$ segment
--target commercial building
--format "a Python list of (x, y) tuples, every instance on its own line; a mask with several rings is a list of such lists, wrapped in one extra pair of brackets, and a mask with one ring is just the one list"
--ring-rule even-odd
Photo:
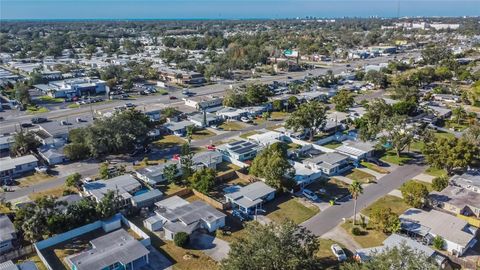
[(51, 96), (55, 98), (68, 98), (93, 95), (101, 94), (106, 93), (107, 89), (106, 82), (102, 80), (85, 77), (81, 78), (77, 78), (50, 82), (47, 84), (38, 84), (33, 86), (44, 94)]

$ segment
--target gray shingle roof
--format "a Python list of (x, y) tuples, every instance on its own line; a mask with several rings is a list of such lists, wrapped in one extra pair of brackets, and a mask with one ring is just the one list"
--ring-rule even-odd
[(114, 191), (114, 192), (118, 190), (119, 195), (126, 199), (131, 198), (130, 192), (131, 192), (141, 187), (141, 184), (134, 178), (128, 174), (123, 175), (106, 180), (100, 180), (92, 182), (86, 183), (84, 185), (84, 190), (88, 192), (98, 200), (100, 200), (110, 191)]
[(240, 188), (238, 191), (224, 195), (229, 198), (235, 201), (239, 205), (248, 208), (262, 202), (262, 198), (275, 191), (275, 189), (267, 185), (261, 181), (256, 182)]
[(0, 242), (11, 240), (15, 238), (14, 235), (16, 232), (16, 231), (13, 224), (9, 218), (5, 215), (1, 215), (0, 218)]
[(125, 265), (150, 253), (140, 242), (135, 239), (123, 229), (120, 229), (90, 241), (93, 248), (68, 257), (68, 260), (75, 265), (77, 270), (90, 270), (103, 269), (117, 262), (119, 262)]

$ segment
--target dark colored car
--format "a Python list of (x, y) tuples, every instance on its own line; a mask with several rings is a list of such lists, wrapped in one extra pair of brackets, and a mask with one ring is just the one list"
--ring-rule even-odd
[(169, 99), (171, 100), (175, 100), (178, 98), (175, 96), (170, 96)]
[(48, 119), (46, 118), (38, 117), (34, 117), (36, 118), (32, 118), (31, 121), (34, 124), (44, 123), (48, 121)]

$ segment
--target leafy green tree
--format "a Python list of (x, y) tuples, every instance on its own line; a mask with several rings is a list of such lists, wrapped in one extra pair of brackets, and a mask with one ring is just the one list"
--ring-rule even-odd
[(386, 74), (382, 73), (384, 72), (373, 70), (369, 70), (365, 75), (363, 79), (372, 83), (381, 88), (386, 88), (388, 84), (388, 80)]
[(107, 219), (111, 217), (117, 213), (120, 208), (120, 200), (117, 192), (112, 191), (108, 191), (101, 200), (97, 203), (96, 208), (98, 215), (101, 219)]
[(471, 164), (473, 160), (478, 154), (479, 151), (477, 146), (462, 138), (459, 139), (454, 137), (438, 137), (426, 143), (423, 152), (427, 163), (436, 168), (444, 168), (448, 174), (452, 173), (453, 169), (458, 168), (465, 168)]
[(383, 128), (384, 126), (384, 122), (388, 119), (393, 116), (393, 108), (382, 99), (375, 99), (368, 104), (366, 112), (363, 117), (356, 121), (356, 126), (359, 131), (359, 138), (364, 141), (370, 140), (374, 140)]
[(343, 89), (338, 92), (331, 100), (334, 105), (335, 103), (335, 110), (342, 112), (346, 112), (354, 103), (354, 98), (352, 93), (348, 90)]
[(408, 181), (402, 185), (400, 189), (402, 194), (402, 196), (405, 202), (409, 205), (416, 208), (422, 208), (425, 204), (429, 193), (427, 187), (423, 184), (416, 181)]
[(191, 186), (198, 191), (205, 194), (208, 194), (215, 186), (216, 171), (214, 169), (210, 168), (203, 168), (205, 169), (197, 170), (190, 178)]
[(477, 145), (477, 147), (480, 147), (480, 126), (477, 122), (477, 124), (471, 125), (468, 129), (464, 131), (462, 138), (468, 142), (474, 145)]
[(415, 128), (408, 125), (404, 117), (396, 116), (388, 118), (383, 121), (384, 129), (384, 134), (381, 138), (382, 142), (386, 143), (387, 142), (391, 144), (397, 155), (397, 157), (400, 157), (402, 151), (408, 146), (412, 143), (415, 133)]
[(448, 176), (444, 175), (441, 176), (437, 177), (435, 177), (432, 181), (432, 188), (435, 190), (440, 192), (441, 191), (447, 187), (449, 182)]
[(356, 218), (357, 202), (358, 197), (363, 193), (363, 188), (360, 182), (354, 180), (349, 186), (348, 188), (349, 192), (352, 197), (354, 201), (354, 214), (353, 223), (355, 226), (356, 222)]
[(370, 216), (370, 222), (376, 229), (381, 231), (385, 233), (393, 233), (397, 232), (400, 228), (400, 221), (398, 215), (393, 212), (391, 208), (387, 207), (374, 207), (371, 212)]
[(455, 120), (457, 123), (458, 124), (462, 123), (465, 119), (467, 117), (467, 113), (463, 107), (464, 106), (456, 106), (452, 111), (452, 115)]
[(287, 127), (297, 131), (301, 128), (301, 129), (309, 131), (309, 138), (312, 142), (315, 132), (323, 128), (326, 122), (326, 111), (327, 109), (325, 105), (318, 101), (313, 101), (311, 102), (300, 105), (298, 109), (292, 113), (285, 123)]
[(405, 244), (401, 244), (399, 247), (387, 248), (381, 252), (373, 254), (370, 259), (365, 262), (346, 262), (340, 266), (340, 270), (368, 270), (372, 269), (379, 270), (397, 270), (412, 269), (433, 270), (438, 269), (438, 266), (427, 258), (425, 254), (410, 247)]
[(76, 187), (80, 186), (81, 182), (82, 175), (77, 172), (70, 175), (66, 178), (65, 183), (67, 187)]
[(31, 97), (30, 95), (28, 86), (24, 84), (19, 82), (20, 83), (16, 83), (14, 87), (15, 95), (16, 100), (24, 107), (32, 103)]
[(101, 164), (99, 168), (99, 175), (101, 179), (106, 179), (110, 178), (109, 168), (109, 164), (106, 162), (105, 162)]
[(319, 262), (316, 254), (319, 248), (318, 240), (313, 234), (303, 227), (297, 225), (292, 222), (287, 220), (286, 222), (279, 224), (273, 222), (268, 225), (262, 225), (255, 222), (247, 224), (245, 237), (233, 242), (228, 257), (222, 262), (221, 269), (226, 270), (249, 269), (258, 269), (271, 270), (284, 269), (288, 270), (301, 269), (319, 269)]
[(295, 96), (290, 96), (287, 101), (287, 110), (290, 111), (293, 109), (297, 108), (297, 107), (299, 103), (299, 101), (297, 97)]
[(431, 44), (424, 49), (423, 49), (421, 54), (424, 62), (429, 65), (436, 65), (440, 63), (445, 60), (452, 59), (453, 55), (450, 49), (444, 46), (436, 45)]
[(259, 153), (252, 162), (249, 172), (253, 175), (259, 177), (264, 178), (266, 183), (267, 184), (275, 188), (281, 188), (283, 181), (283, 179), (292, 167), (288, 161), (287, 156), (287, 152), (285, 143), (278, 142), (268, 146)]
[(71, 144), (67, 144), (64, 148), (64, 153), (67, 158), (71, 161), (76, 161), (85, 159), (89, 157), (90, 156), (90, 152), (89, 147), (84, 144), (78, 143), (69, 143)]
[(271, 112), (269, 111), (265, 112), (262, 113), (262, 117), (264, 120), (268, 120), (271, 116)]
[(166, 166), (165, 167), (163, 171), (164, 178), (170, 183), (173, 183), (178, 184), (177, 176), (179, 172), (178, 167), (177, 169), (177, 164), (170, 164)]
[(280, 100), (274, 100), (272, 103), (273, 110), (276, 111), (282, 111), (283, 109), (283, 102)]
[(181, 165), (182, 175), (184, 179), (189, 179), (189, 178), (193, 173), (193, 152), (192, 152), (189, 144), (187, 143), (186, 143), (182, 145), (180, 161)]
[(28, 154), (33, 151), (37, 151), (37, 148), (41, 145), (40, 141), (36, 138), (33, 132), (26, 132), (22, 130), (14, 135), (13, 140), (14, 138), (14, 141), (11, 147), (11, 152), (17, 156), (22, 156)]

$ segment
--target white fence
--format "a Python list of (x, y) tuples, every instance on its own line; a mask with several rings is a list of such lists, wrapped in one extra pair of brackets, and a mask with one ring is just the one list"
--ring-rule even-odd
[[(50, 270), (55, 270), (50, 266), (48, 262), (45, 258), (41, 251), (47, 248), (60, 243), (104, 227), (106, 224), (109, 230), (121, 228), (120, 227), (123, 222), (124, 225), (143, 238), (140, 242), (147, 247), (151, 245), (150, 237), (134, 224), (128, 220), (121, 214), (116, 214), (113, 218), (108, 221), (97, 221), (80, 227), (69, 231), (49, 238), (38, 242), (33, 245), (39, 257), (46, 267)], [(122, 221), (118, 223), (117, 228), (112, 228), (116, 222), (111, 222), (117, 220)]]

